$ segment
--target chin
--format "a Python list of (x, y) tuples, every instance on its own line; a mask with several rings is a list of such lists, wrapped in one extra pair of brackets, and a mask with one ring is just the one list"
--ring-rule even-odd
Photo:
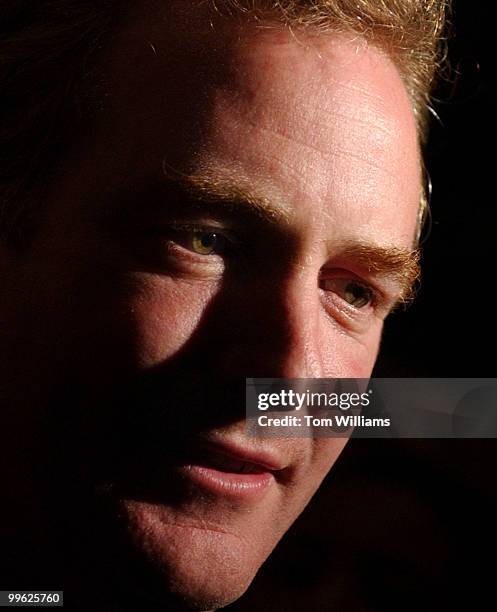
[[(148, 599), (163, 605), (168, 610), (184, 610), (211, 611), (225, 606), (236, 600), (246, 591), (259, 568), (270, 553), (279, 538), (275, 538), (273, 545), (269, 546), (259, 538), (246, 539), (208, 524), (203, 520), (175, 516), (170, 510), (158, 505), (134, 501), (123, 502), (120, 515), (127, 525), (127, 538), (132, 550), (132, 557), (140, 559), (140, 570), (136, 573), (129, 570), (125, 572), (132, 584), (127, 585), (135, 591), (135, 597), (139, 597), (139, 592), (146, 593)], [(143, 581), (138, 578), (139, 574), (144, 577)]]

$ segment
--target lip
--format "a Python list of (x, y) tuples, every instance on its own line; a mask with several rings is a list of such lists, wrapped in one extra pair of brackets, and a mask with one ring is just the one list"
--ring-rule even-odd
[(263, 497), (275, 483), (279, 472), (285, 468), (282, 462), (266, 451), (256, 451), (224, 442), (219, 444), (209, 442), (202, 444), (198, 458), (181, 466), (180, 471), (182, 476), (196, 486), (211, 494), (239, 501), (255, 501)]
[(286, 467), (286, 463), (272, 452), (267, 450), (257, 449), (251, 449), (226, 440), (219, 441), (217, 440), (207, 440), (200, 444), (204, 452), (226, 457), (235, 460), (252, 464), (267, 471), (274, 472), (280, 472)]

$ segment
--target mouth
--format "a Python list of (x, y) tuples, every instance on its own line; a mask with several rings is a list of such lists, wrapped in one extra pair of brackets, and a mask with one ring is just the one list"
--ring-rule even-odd
[(254, 453), (245, 449), (221, 445), (208, 445), (203, 447), (198, 456), (194, 461), (185, 464), (180, 467), (181, 476), (205, 492), (212, 495), (225, 497), (239, 501), (255, 501), (263, 497), (276, 482), (283, 467), (275, 460), (264, 453)]

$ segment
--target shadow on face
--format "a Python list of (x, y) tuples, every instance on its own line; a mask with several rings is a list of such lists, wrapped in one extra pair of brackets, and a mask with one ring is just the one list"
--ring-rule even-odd
[[(36, 441), (24, 450), (39, 451), (39, 479), (48, 486), (40, 498), (32, 492), (34, 512), (43, 498), (43, 517), (62, 543), (67, 584), (76, 593), (86, 579), (105, 598), (121, 599), (142, 593), (201, 609), (223, 605), (240, 595), (284, 532), (302, 510), (341, 451), (344, 440), (281, 439), (264, 442), (244, 435), (244, 377), (369, 377), (376, 357), (383, 320), (404, 289), (401, 282), (415, 232), (419, 194), (419, 159), (414, 122), (406, 92), (393, 64), (375, 49), (341, 34), (298, 41), (284, 30), (254, 31), (226, 24), (217, 32), (205, 26), (157, 22), (147, 13), (122, 32), (104, 62), (109, 91), (103, 111), (63, 163), (53, 186), (47, 213), (31, 251), (10, 264), (18, 281), (9, 298), (16, 347), (11, 348), (13, 422), (29, 418)], [(249, 478), (232, 463), (245, 453), (270, 456), (278, 467), (259, 466), (259, 475)], [(164, 175), (165, 166), (176, 168), (189, 184)], [(19, 387), (30, 379), (24, 399)]]

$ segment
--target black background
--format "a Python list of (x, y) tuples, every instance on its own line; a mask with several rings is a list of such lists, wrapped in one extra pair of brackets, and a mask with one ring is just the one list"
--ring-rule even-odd
[[(402, 610), (494, 609), (494, 595), (497, 505), (496, 493), (497, 445), (494, 440), (352, 440), (310, 505), (261, 570), (247, 594), (229, 608), (233, 612), (281, 610), (291, 612), (329, 610), (342, 612)], [(495, 188), (496, 93), (495, 30), (492, 2), (460, 0), (454, 2), (450, 46), (451, 76), (437, 87), (435, 108), (441, 122), (433, 122), (426, 160), (433, 185), (431, 229), (423, 245), (423, 281), (416, 301), (407, 311), (394, 314), (387, 322), (381, 354), (374, 375), (392, 377), (495, 377), (497, 360), (497, 300), (494, 268), (497, 263), (497, 222)]]

